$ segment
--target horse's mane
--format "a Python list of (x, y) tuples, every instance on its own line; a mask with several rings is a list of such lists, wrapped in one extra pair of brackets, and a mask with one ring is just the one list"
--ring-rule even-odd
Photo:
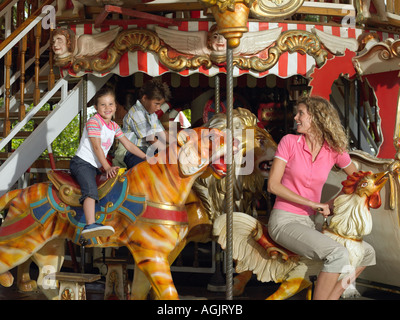
[[(193, 185), (192, 189), (200, 199), (211, 220), (213, 220), (220, 215), (225, 212), (226, 179), (217, 179), (211, 175), (207, 178), (198, 178)], [(264, 178), (254, 173), (249, 175), (235, 175), (234, 178), (233, 196), (234, 200), (234, 211), (244, 212), (249, 214), (253, 214), (254, 207), (254, 200), (262, 195), (262, 190), (264, 182)], [(245, 129), (257, 126), (257, 119), (255, 115), (247, 109), (238, 108), (233, 110), (233, 129)], [(216, 128), (223, 131), (227, 126), (226, 114), (218, 113), (211, 118), (204, 126), (211, 128)], [(242, 157), (246, 154), (246, 142), (242, 140), (240, 153)]]

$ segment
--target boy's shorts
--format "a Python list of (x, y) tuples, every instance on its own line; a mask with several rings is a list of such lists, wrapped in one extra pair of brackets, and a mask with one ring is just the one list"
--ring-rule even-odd
[(77, 181), (81, 188), (82, 197), (79, 200), (81, 205), (85, 199), (89, 197), (99, 202), (98, 191), (96, 181), (96, 176), (102, 172), (99, 169), (77, 156), (74, 156), (70, 162), (70, 169), (72, 177)]

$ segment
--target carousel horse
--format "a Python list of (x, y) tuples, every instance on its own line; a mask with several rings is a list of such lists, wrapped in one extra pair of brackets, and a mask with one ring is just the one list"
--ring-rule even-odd
[[(207, 168), (213, 168), (215, 175), (222, 177), (226, 174), (226, 167), (223, 161), (225, 150), (225, 134), (216, 129), (197, 128), (193, 130), (181, 130), (177, 138), (178, 146), (168, 148), (124, 173), (120, 172), (116, 178), (106, 181), (100, 181), (99, 202), (96, 206), (96, 221), (113, 227), (116, 231), (113, 236), (88, 239), (87, 247), (116, 247), (125, 246), (130, 250), (136, 265), (149, 280), (158, 299), (179, 299), (171, 275), (168, 256), (186, 235), (188, 230), (188, 219), (184, 205), (193, 183)], [(8, 209), (8, 213), (0, 229), (0, 284), (10, 286), (14, 280), (9, 270), (32, 258), (39, 268), (38, 285), (49, 299), (55, 298), (58, 294), (58, 288), (45, 288), (43, 281), (49, 268), (54, 272), (60, 271), (64, 257), (64, 240), (68, 239), (80, 245), (80, 234), (85, 223), (83, 211), (78, 201), (80, 192), (74, 185), (72, 179), (53, 171), (49, 176), (51, 182), (39, 183), (22, 190), (13, 190), (0, 197), (0, 210)]]
[[(311, 298), (311, 283), (309, 276), (318, 274), (322, 267), (322, 262), (312, 260), (296, 255), (275, 243), (269, 238), (267, 230), (260, 222), (246, 214), (236, 212), (233, 217), (233, 258), (239, 260), (235, 271), (240, 272), (248, 269), (256, 274), (259, 281), (266, 282), (273, 281), (281, 284), (276, 292), (269, 296), (267, 300), (281, 300), (289, 298), (304, 289), (309, 288), (307, 297)], [(364, 249), (362, 242), (363, 237), (372, 231), (372, 217), (369, 208), (379, 208), (381, 204), (380, 191), (387, 181), (387, 172), (375, 174), (371, 172), (358, 171), (342, 182), (342, 194), (335, 198), (334, 202), (333, 215), (328, 226), (324, 227), (322, 231), (325, 235), (344, 245), (348, 249), (351, 266), (341, 274), (339, 280), (343, 279), (351, 274), (363, 259)], [(222, 247), (226, 248), (226, 216), (220, 216), (214, 223), (214, 235), (218, 236), (218, 241)]]
[[(234, 158), (236, 170), (234, 177), (234, 210), (245, 212), (250, 215), (256, 215), (256, 208), (257, 202), (261, 197), (265, 196), (263, 190), (264, 180), (269, 176), (269, 170), (273, 160), (277, 146), (270, 134), (265, 130), (257, 126), (257, 118), (252, 112), (243, 108), (235, 108), (233, 112), (233, 120), (234, 136), (238, 141), (238, 151)], [(185, 205), (188, 216), (188, 234), (179, 244), (170, 255), (170, 263), (172, 263), (188, 243), (193, 242), (207, 243), (213, 239), (212, 233), (213, 223), (216, 218), (224, 212), (226, 189), (226, 179), (218, 179), (211, 174), (207, 176), (203, 173), (194, 183)], [(146, 276), (139, 271), (135, 269), (131, 295), (139, 299), (146, 299), (150, 286)], [(234, 295), (237, 296), (242, 294), (247, 283), (252, 276), (252, 272), (246, 271), (234, 277)], [(210, 128), (215, 128), (223, 131), (227, 128), (226, 113), (217, 113), (204, 126)], [(253, 161), (253, 167), (248, 168), (248, 172), (239, 171), (243, 166), (248, 165), (247, 161)]]

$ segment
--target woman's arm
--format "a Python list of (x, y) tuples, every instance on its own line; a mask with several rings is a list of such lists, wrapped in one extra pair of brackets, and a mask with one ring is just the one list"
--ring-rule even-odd
[[(352, 161), (348, 166), (342, 169), (347, 175), (347, 176), (352, 175), (355, 171), (356, 173), (357, 169), (354, 163)], [(338, 196), (343, 194), (343, 191), (340, 191), (335, 197), (328, 201), (330, 208), (333, 208), (334, 201)]]
[(343, 168), (344, 172), (348, 175), (352, 175), (356, 170), (357, 172), (357, 169), (354, 163), (352, 162), (351, 161), (350, 165), (349, 165), (345, 168)]
[(286, 167), (286, 162), (278, 158), (274, 158), (268, 180), (268, 192), (276, 195), (286, 200), (299, 204), (311, 207), (312, 209), (317, 211), (320, 208), (322, 208), (321, 214), (328, 216), (330, 214), (329, 205), (327, 204), (314, 202), (297, 194), (286, 187), (281, 183), (282, 178)]

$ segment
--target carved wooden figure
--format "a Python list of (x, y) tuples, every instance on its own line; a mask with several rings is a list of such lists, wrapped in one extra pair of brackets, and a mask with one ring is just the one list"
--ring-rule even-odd
[[(268, 178), (270, 168), (277, 146), (271, 135), (264, 129), (258, 128), (256, 115), (246, 109), (238, 108), (233, 110), (234, 137), (238, 140), (238, 151), (234, 156), (235, 168), (234, 187), (236, 191), (234, 197), (234, 209), (251, 215), (255, 213), (256, 202), (262, 195), (263, 191), (264, 179)], [(200, 242), (204, 243), (212, 240), (212, 229), (214, 220), (225, 211), (226, 179), (219, 179), (212, 175), (204, 174), (196, 180), (188, 197), (185, 206), (188, 216), (188, 234), (179, 244), (169, 256), (171, 264), (189, 242)], [(132, 289), (132, 295), (139, 299), (146, 299), (150, 286), (147, 278), (136, 267)], [(227, 125), (226, 114), (218, 113), (204, 125), (211, 129), (215, 128), (224, 131)], [(251, 277), (251, 273), (247, 272), (234, 278), (234, 295), (241, 295), (247, 283)], [(242, 166), (243, 158), (253, 162), (254, 167), (250, 167), (250, 173), (238, 172)]]
[[(279, 300), (286, 299), (306, 288), (311, 288), (310, 275), (317, 275), (322, 267), (322, 262), (311, 260), (296, 255), (279, 246), (269, 238), (267, 230), (255, 219), (242, 213), (234, 213), (233, 232), (235, 236), (233, 240), (233, 257), (239, 261), (236, 268), (238, 272), (249, 270), (257, 275), (258, 280), (266, 282), (273, 281), (281, 284), (277, 291), (268, 297), (269, 300)], [(342, 244), (348, 249), (351, 266), (356, 268), (364, 257), (363, 237), (372, 231), (372, 218), (369, 208), (379, 208), (381, 204), (380, 191), (388, 180), (388, 171), (375, 174), (368, 172), (359, 171), (350, 176), (343, 183), (343, 194), (338, 196), (334, 202), (333, 216), (328, 226), (321, 231), (328, 236)], [(224, 249), (226, 242), (226, 217), (220, 216), (214, 224), (214, 234), (219, 237), (218, 241)], [(345, 272), (342, 276), (348, 276)], [(352, 270), (343, 270), (349, 272)]]
[[(149, 160), (159, 160), (154, 164), (144, 161), (123, 174), (102, 184), (99, 194), (100, 200), (96, 209), (96, 221), (111, 226), (117, 231), (111, 237), (90, 239), (90, 243), (85, 246), (110, 247), (127, 246), (135, 260), (135, 264), (145, 274), (159, 299), (178, 299), (178, 295), (172, 280), (168, 256), (186, 235), (188, 230), (188, 220), (184, 205), (193, 183), (209, 166), (215, 170), (215, 174), (221, 177), (227, 172), (223, 160), (225, 152), (225, 135), (216, 129), (195, 128), (197, 129), (180, 131), (178, 135), (178, 148), (170, 147)], [(79, 192), (66, 177), (53, 172), (51, 176), (52, 183), (39, 183), (22, 190), (17, 189), (9, 192), (0, 198), (0, 209), (9, 209), (4, 222), (0, 229), (0, 283), (8, 286), (12, 284), (12, 275), (8, 270), (21, 264), (31, 258), (39, 267), (38, 285), (49, 298), (57, 298), (58, 288), (45, 288), (42, 283), (49, 271), (56, 272), (60, 270), (64, 256), (64, 241), (68, 238), (79, 245), (80, 234), (85, 223), (82, 207), (73, 205)]]
[(52, 48), (54, 53), (55, 65), (63, 67), (83, 57), (94, 57), (103, 51), (113, 42), (120, 30), (120, 28), (115, 28), (108, 31), (95, 34), (86, 34), (76, 37), (75, 33), (70, 29), (60, 28), (53, 31)]

